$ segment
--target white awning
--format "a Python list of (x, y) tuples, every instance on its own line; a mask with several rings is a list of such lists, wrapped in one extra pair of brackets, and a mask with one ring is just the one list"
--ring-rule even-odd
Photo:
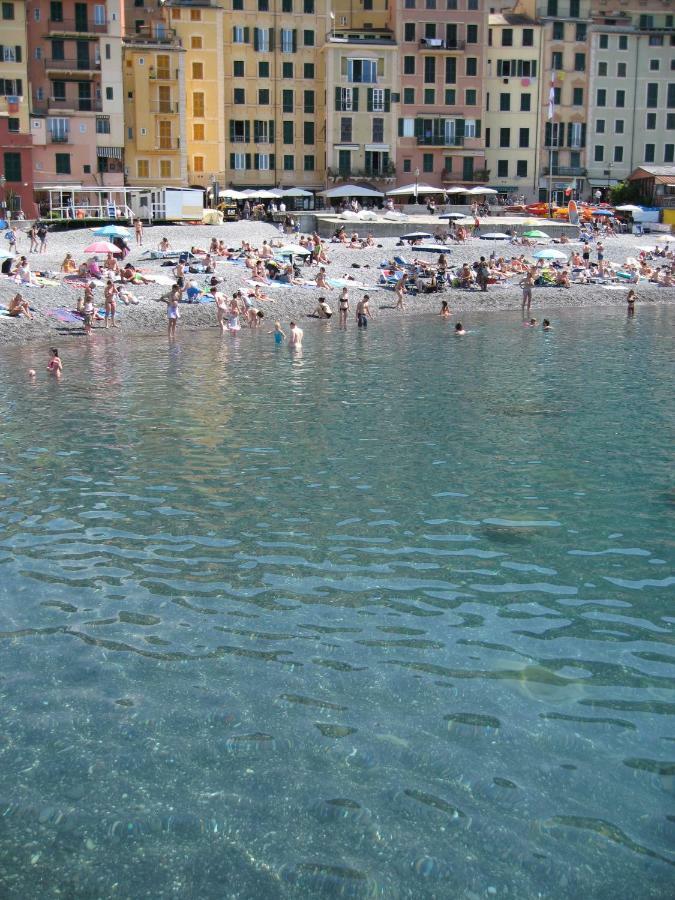
[(118, 147), (96, 147), (97, 157), (102, 158), (113, 158), (121, 160), (123, 155), (123, 149)]
[(365, 150), (371, 152), (389, 152), (390, 148), (388, 144), (382, 144), (377, 143), (373, 144), (365, 144)]

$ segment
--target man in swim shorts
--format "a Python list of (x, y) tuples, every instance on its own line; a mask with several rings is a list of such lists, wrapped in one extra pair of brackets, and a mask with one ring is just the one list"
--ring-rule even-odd
[(372, 314), (369, 307), (369, 294), (364, 294), (363, 298), (357, 302), (355, 311), (358, 328), (367, 328), (368, 322), (368, 318), (372, 318)]

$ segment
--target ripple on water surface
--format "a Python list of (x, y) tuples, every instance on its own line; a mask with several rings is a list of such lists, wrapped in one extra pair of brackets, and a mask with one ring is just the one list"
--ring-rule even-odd
[(97, 340), (68, 347), (66, 377), (58, 384), (22, 379), (37, 351), (9, 348), (2, 356), (0, 460), (0, 661), (2, 802), (0, 808), (0, 865), (11, 900), (58, 890), (71, 896), (216, 897), (226, 883), (232, 897), (598, 897), (671, 897), (673, 878), (674, 693), (671, 450), (672, 394), (664, 374), (671, 364), (672, 312), (644, 309), (632, 323), (615, 311), (559, 313), (552, 333), (519, 328), (510, 314), (475, 319), (465, 342), (452, 341), (444, 322), (377, 322), (365, 334), (308, 328), (303, 356), (277, 352), (262, 333), (222, 342), (215, 334), (183, 335), (173, 348), (156, 339)]

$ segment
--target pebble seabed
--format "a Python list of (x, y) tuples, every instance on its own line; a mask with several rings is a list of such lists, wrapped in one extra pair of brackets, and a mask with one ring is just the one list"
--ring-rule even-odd
[[(471, 311), (520, 310), (522, 291), (514, 282), (504, 287), (491, 285), (487, 293), (448, 289), (442, 293), (406, 298), (406, 309), (394, 310), (394, 292), (376, 287), (380, 262), (397, 254), (435, 262), (435, 255), (396, 247), (396, 238), (375, 239), (377, 247), (355, 251), (337, 244), (327, 244), (331, 263), (326, 268), (329, 279), (351, 275), (368, 286), (372, 311), (380, 318), (394, 319), (401, 316), (438, 313), (441, 299), (447, 299), (454, 314), (469, 322)], [(71, 339), (83, 339), (83, 328), (77, 324), (63, 324), (44, 314), (48, 308), (74, 308), (83, 289), (65, 285), (22, 288), (5, 276), (0, 277), (0, 305), (6, 305), (19, 289), (36, 313), (35, 321), (0, 318), (0, 342), (58, 341), (67, 347)], [(146, 226), (143, 248), (134, 246), (129, 260), (150, 274), (170, 275), (171, 269), (153, 261), (138, 260), (143, 249), (156, 249), (161, 238), (167, 236), (173, 249), (208, 248), (212, 236), (224, 240), (227, 246), (238, 247), (243, 239), (256, 246), (279, 235), (278, 229), (265, 223), (242, 222), (213, 226)], [(574, 285), (570, 288), (534, 288), (532, 311), (579, 307), (614, 306), (625, 308), (625, 298), (629, 285), (614, 289), (599, 285)], [(261, 304), (271, 328), (275, 318), (286, 324), (295, 317), (301, 324), (323, 326), (305, 317), (314, 310), (318, 296), (325, 295), (335, 310), (339, 290), (325, 291), (312, 286), (266, 289), (275, 302)], [(118, 306), (120, 332), (156, 332), (166, 328), (166, 305), (154, 301), (168, 290), (167, 286), (137, 285), (133, 290), (140, 303), (136, 306)], [(70, 251), (77, 263), (88, 257), (82, 251), (92, 239), (91, 230), (50, 232), (46, 254), (29, 254), (32, 270), (58, 271), (65, 254)], [(446, 254), (450, 266), (470, 262), (493, 251), (506, 257), (535, 249), (472, 238), (462, 245), (451, 245)], [(608, 262), (622, 263), (628, 256), (637, 256), (637, 247), (655, 245), (650, 236), (621, 235), (605, 240), (605, 257)], [(180, 331), (216, 327), (214, 304), (181, 304)], [(675, 290), (642, 281), (637, 287), (640, 304), (675, 303)], [(224, 279), (221, 289), (231, 295), (235, 290), (248, 288), (243, 268), (218, 263), (218, 275)], [(350, 318), (353, 322), (355, 303), (364, 291), (350, 290)], [(28, 238), (20, 236), (18, 254), (28, 253)], [(318, 265), (303, 270), (309, 280), (315, 277)], [(103, 306), (103, 284), (97, 286), (97, 304)], [(368, 225), (347, 223), (347, 228), (356, 227), (365, 235)], [(94, 327), (97, 336), (103, 333), (103, 322)], [(194, 276), (198, 284), (206, 284), (206, 276)], [(572, 243), (565, 248), (570, 252), (581, 245)], [(657, 267), (666, 261), (656, 260)]]

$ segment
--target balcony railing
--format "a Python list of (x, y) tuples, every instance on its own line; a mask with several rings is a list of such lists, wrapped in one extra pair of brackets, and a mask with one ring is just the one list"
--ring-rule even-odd
[(585, 177), (587, 173), (587, 168), (583, 167), (557, 166), (549, 167), (547, 166), (542, 168), (542, 174), (546, 176), (550, 175), (554, 177)]
[(435, 135), (423, 135), (417, 137), (417, 145), (430, 146), (459, 147), (464, 146), (464, 137), (456, 135)]
[(178, 38), (175, 29), (167, 29), (153, 32), (152, 27), (148, 25), (146, 26), (140, 26), (137, 30), (126, 32), (124, 39), (124, 43), (157, 44), (155, 45), (168, 46), (173, 45), (178, 46), (182, 46), (182, 41)]
[(180, 138), (175, 138), (157, 137), (157, 150), (163, 151), (176, 150), (180, 148)]
[(76, 112), (101, 112), (102, 108), (102, 101), (97, 99), (77, 98), (49, 98), (45, 100), (34, 100), (32, 103), (32, 112), (46, 114), (49, 110)]
[(57, 33), (72, 33), (80, 35), (107, 33), (108, 27), (108, 22), (96, 23), (88, 20), (86, 23), (81, 23), (74, 19), (66, 19), (59, 21), (48, 19), (48, 30), (50, 34)]
[(45, 58), (45, 69), (49, 70), (70, 71), (96, 71), (100, 70), (100, 61), (93, 59), (79, 59), (75, 58), (63, 59)]
[(147, 77), (151, 80), (178, 80), (179, 76), (179, 70), (170, 68), (166, 69), (162, 68), (157, 70), (151, 66)]
[(60, 133), (49, 132), (49, 139), (51, 143), (60, 143), (65, 144), (70, 143), (70, 137), (69, 133), (65, 133), (59, 132)]
[(421, 38), (419, 44), (420, 49), (426, 51), (463, 51), (466, 46), (466, 42), (461, 40), (449, 41), (438, 38)]
[(179, 105), (177, 102), (167, 101), (150, 101), (150, 112), (158, 114), (174, 115), (179, 113)]
[(382, 168), (378, 168), (366, 167), (362, 169), (356, 169), (349, 167), (341, 167), (327, 170), (328, 178), (333, 181), (337, 181), (353, 179), (388, 180), (394, 178), (396, 173), (395, 167), (390, 164)]
[(468, 182), (479, 183), (487, 183), (490, 179), (490, 170), (484, 169), (474, 171), (470, 177), (466, 177), (461, 173), (454, 172), (453, 170), (444, 170), (442, 173), (442, 181), (445, 183), (464, 183)]

